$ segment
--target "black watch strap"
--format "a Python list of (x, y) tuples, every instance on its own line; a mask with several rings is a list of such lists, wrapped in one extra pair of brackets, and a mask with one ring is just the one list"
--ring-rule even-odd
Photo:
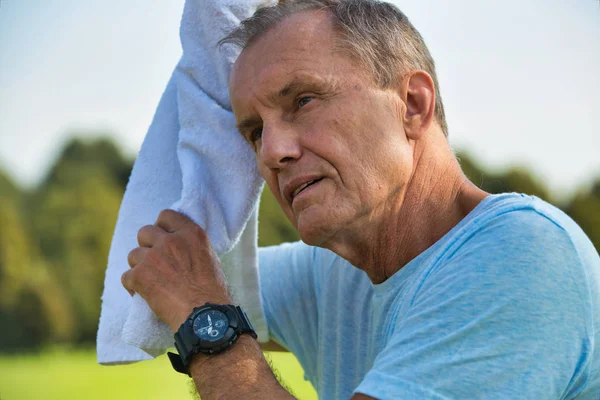
[(187, 366), (185, 366), (181, 358), (178, 354), (170, 352), (167, 353), (167, 354), (174, 370), (180, 373), (186, 374), (191, 377), (191, 375)]
[(240, 319), (240, 323), (239, 330), (240, 334), (243, 333), (247, 333), (251, 335), (254, 339), (257, 339), (257, 335), (252, 326), (249, 319), (246, 314), (241, 308), (240, 306), (235, 306), (235, 308)]
[[(167, 354), (172, 365), (175, 371), (186, 374), (191, 377), (189, 370), (189, 364), (193, 355), (203, 351), (195, 347), (193, 343), (198, 339), (193, 332), (192, 323), (192, 318), (198, 308), (192, 312), (189, 318), (185, 321), (174, 335), (175, 342), (175, 346), (179, 354), (168, 352)], [(236, 334), (235, 338), (230, 345), (237, 340), (240, 334), (246, 333), (251, 335), (254, 339), (258, 338), (246, 314), (239, 306), (226, 305), (224, 306), (234, 310), (239, 324), (235, 330)], [(207, 303), (202, 307), (211, 306), (223, 307), (222, 305), (218, 305)]]

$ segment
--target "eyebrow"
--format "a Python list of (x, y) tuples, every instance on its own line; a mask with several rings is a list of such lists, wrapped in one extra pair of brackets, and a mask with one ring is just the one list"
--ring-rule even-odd
[(298, 78), (294, 78), (291, 82), (287, 83), (277, 94), (278, 95), (271, 95), (269, 96), (269, 100), (273, 102), (277, 102), (277, 100), (287, 96), (291, 93), (298, 89), (298, 88), (304, 84), (304, 82), (301, 82)]

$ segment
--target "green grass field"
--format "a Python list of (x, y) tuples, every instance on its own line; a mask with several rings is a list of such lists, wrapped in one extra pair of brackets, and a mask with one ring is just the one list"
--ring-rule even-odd
[[(38, 399), (51, 400), (85, 399), (90, 400), (122, 399), (126, 400), (191, 399), (195, 398), (190, 394), (190, 378), (173, 371), (166, 356), (162, 356), (155, 360), (124, 366), (101, 366), (96, 363), (94, 350), (58, 350), (46, 351), (36, 355), (0, 356), (0, 400), (34, 400)], [(290, 353), (270, 353), (271, 360), (286, 385), (293, 390), (294, 395), (300, 399), (317, 399), (317, 395), (309, 382), (303, 381), (303, 371), (295, 358)]]

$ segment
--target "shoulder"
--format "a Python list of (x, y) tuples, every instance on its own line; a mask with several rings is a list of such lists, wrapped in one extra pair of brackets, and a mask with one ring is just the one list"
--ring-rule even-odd
[(570, 323), (579, 327), (581, 332), (590, 333), (594, 303), (598, 301), (597, 296), (590, 296), (590, 288), (594, 276), (600, 272), (600, 260), (590, 241), (576, 224), (565, 214), (557, 208), (535, 197), (516, 195), (503, 195), (494, 199), (462, 230), (460, 236), (446, 250), (423, 278), (413, 299), (414, 303), (445, 301), (437, 296), (469, 298), (464, 304), (471, 313), (478, 309), (482, 314), (502, 303), (513, 316), (535, 320), (534, 315), (546, 321)]
[[(553, 206), (534, 197), (515, 195), (505, 195), (492, 197), (464, 223), (416, 280), (412, 292), (410, 305), (440, 304), (453, 299), (465, 298), (463, 305), (467, 313), (485, 313), (502, 303), (516, 317), (529, 318), (533, 315), (551, 317), (555, 322), (567, 319), (589, 333), (591, 328), (593, 310), (598, 301), (598, 296), (590, 295), (590, 288), (600, 269), (600, 260), (591, 243), (569, 217)], [(595, 257), (587, 255), (596, 253)]]
[(497, 258), (504, 260), (540, 261), (555, 257), (562, 263), (566, 262), (578, 264), (583, 262), (581, 254), (591, 252), (593, 245), (575, 222), (558, 208), (535, 197), (513, 194), (493, 196), (463, 228), (457, 238), (448, 249), (446, 256), (452, 258), (476, 254), (489, 262), (493, 262)]

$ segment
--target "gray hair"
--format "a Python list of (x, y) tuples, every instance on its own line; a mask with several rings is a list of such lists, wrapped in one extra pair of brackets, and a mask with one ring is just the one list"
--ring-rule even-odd
[(431, 76), (435, 87), (435, 118), (440, 125), (444, 135), (448, 136), (447, 124), (435, 69), (435, 64), (421, 35), (402, 12), (392, 4), (374, 0), (287, 0), (275, 5), (258, 9), (253, 16), (245, 20), (227, 36), (220, 41), (219, 45), (230, 43), (244, 49), (269, 30), (291, 15), (302, 11), (315, 10), (324, 10), (329, 12), (333, 18), (334, 27), (338, 33), (338, 46), (359, 62), (369, 71), (377, 85), (384, 89), (399, 83), (405, 73), (411, 70), (423, 70)]

